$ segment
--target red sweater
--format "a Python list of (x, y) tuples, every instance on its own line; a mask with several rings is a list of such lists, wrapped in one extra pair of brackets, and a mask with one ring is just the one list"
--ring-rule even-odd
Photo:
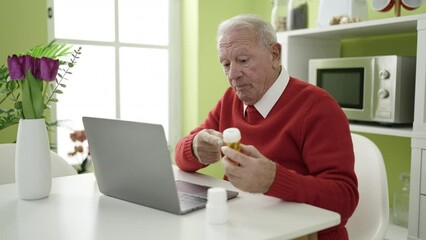
[(290, 77), (287, 87), (266, 118), (254, 125), (250, 125), (243, 117), (243, 103), (239, 99), (232, 88), (228, 89), (218, 103), (210, 112), (206, 120), (189, 134), (178, 142), (175, 155), (176, 163), (183, 171), (195, 171), (205, 166), (198, 162), (192, 151), (192, 140), (201, 129), (214, 129), (221, 132), (226, 128), (235, 127), (240, 129), (242, 137), (241, 143), (255, 146), (263, 155), (277, 163), (276, 176), (271, 188), (265, 194), (289, 201), (305, 203), (334, 211), (341, 215), (341, 224), (336, 227), (324, 230), (318, 234), (319, 240), (330, 239), (348, 239), (347, 232), (344, 226), (356, 207), (358, 202), (357, 178), (354, 172), (354, 156), (348, 121), (340, 107), (325, 91), (310, 84)]

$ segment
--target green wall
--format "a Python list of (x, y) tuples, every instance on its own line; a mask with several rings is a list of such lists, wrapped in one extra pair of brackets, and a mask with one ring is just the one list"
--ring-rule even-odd
[(373, 134), (358, 133), (365, 136), (374, 142), (378, 147), (381, 151), (384, 159), (388, 178), (388, 184), (389, 192), (390, 206), (392, 209), (393, 203), (393, 195), (395, 191), (401, 190), (403, 186), (399, 179), (399, 175), (404, 172), (410, 172), (411, 152), (411, 142), (410, 138), (389, 136)]
[(0, 44), (0, 65), (6, 64), (7, 56), (16, 53), (27, 51), (29, 49), (38, 45), (47, 43), (47, 5), (46, 0), (0, 0), (0, 21), (1, 25)]
[[(29, 49), (41, 44), (45, 44), (48, 42), (47, 23), (47, 5), (46, 0), (0, 0), (0, 22), (1, 26), (0, 41), (0, 65), (6, 65), (7, 60), (7, 56), (17, 53), (25, 52)], [(16, 139), (17, 126), (13, 126), (1, 131), (0, 132), (0, 143), (7, 143), (14, 142)], [(0, 108), (6, 108), (10, 106), (10, 103), (3, 103)]]

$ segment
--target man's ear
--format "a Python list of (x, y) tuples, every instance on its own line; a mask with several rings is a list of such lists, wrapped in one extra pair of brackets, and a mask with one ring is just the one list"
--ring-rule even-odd
[(279, 67), (281, 64), (281, 44), (277, 43), (271, 45), (271, 54), (274, 67)]

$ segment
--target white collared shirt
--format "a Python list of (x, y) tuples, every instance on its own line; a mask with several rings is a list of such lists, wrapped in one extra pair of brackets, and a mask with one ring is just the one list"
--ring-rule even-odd
[[(254, 106), (259, 113), (260, 113), (265, 119), (275, 104), (278, 100), (288, 84), (289, 80), (289, 76), (287, 71), (282, 66), (281, 71), (281, 72), (277, 79), (274, 83), (267, 91), (264, 95), (258, 102), (254, 104)], [(245, 117), (245, 111), (248, 105), (244, 104), (243, 110), (243, 114)]]

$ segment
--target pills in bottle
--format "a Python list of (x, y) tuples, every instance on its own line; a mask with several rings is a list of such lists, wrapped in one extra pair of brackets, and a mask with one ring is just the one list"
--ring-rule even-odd
[(207, 197), (206, 212), (206, 221), (211, 224), (222, 224), (227, 222), (228, 220), (227, 191), (223, 188), (217, 187), (213, 187), (208, 189)]
[(238, 128), (228, 128), (224, 130), (223, 135), (223, 140), (227, 146), (234, 149), (238, 151), (240, 151), (240, 146), (241, 134)]

